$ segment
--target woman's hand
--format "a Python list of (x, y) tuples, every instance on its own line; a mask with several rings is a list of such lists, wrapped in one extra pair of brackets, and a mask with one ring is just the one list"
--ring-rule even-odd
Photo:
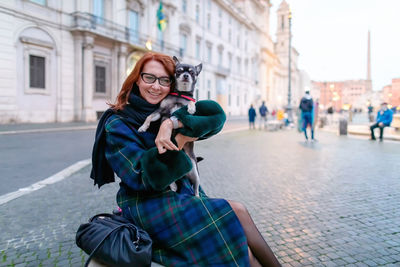
[(156, 146), (158, 150), (159, 154), (165, 153), (168, 150), (179, 150), (177, 146), (171, 141), (171, 138), (173, 127), (172, 121), (169, 119), (165, 119), (162, 123), (160, 127), (156, 138), (155, 141)]
[(197, 140), (198, 138), (186, 136), (179, 133), (175, 136), (176, 143), (177, 141), (178, 149), (180, 150), (182, 149), (184, 145), (188, 142), (192, 142)]

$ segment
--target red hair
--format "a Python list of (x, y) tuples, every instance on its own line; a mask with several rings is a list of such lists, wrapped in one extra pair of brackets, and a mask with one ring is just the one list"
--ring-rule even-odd
[[(112, 109), (116, 111), (123, 109), (128, 102), (128, 99), (131, 92), (134, 84), (140, 79), (140, 75), (144, 67), (147, 62), (152, 60), (157, 61), (163, 65), (170, 78), (174, 81), (175, 65), (174, 61), (170, 56), (163, 54), (155, 52), (147, 52), (139, 59), (131, 73), (127, 77), (122, 86), (121, 90), (118, 95), (115, 104), (109, 104)], [(174, 82), (171, 85), (172, 88), (174, 86)]]

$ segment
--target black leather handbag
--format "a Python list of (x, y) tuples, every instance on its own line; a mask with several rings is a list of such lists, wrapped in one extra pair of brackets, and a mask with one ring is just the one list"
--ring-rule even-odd
[(95, 215), (86, 223), (80, 225), (76, 234), (76, 244), (89, 255), (85, 265), (86, 267), (92, 258), (96, 259), (100, 263), (113, 267), (134, 266), (150, 266), (152, 257), (152, 241), (147, 232), (137, 227), (124, 217), (116, 215), (103, 213)]

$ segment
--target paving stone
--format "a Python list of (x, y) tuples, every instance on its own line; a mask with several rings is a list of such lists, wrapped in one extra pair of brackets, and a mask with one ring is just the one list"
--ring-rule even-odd
[[(303, 143), (302, 136), (293, 131), (266, 132), (262, 131), (245, 131), (221, 135), (196, 143), (196, 154), (206, 158), (199, 166), (203, 188), (209, 196), (236, 200), (245, 204), (262, 233), (284, 266), (337, 266), (349, 264), (356, 266), (365, 266), (372, 261), (377, 265), (398, 264), (400, 247), (399, 229), (400, 213), (398, 209), (400, 196), (400, 182), (398, 178), (400, 144), (384, 142), (380, 144), (367, 142), (359, 139), (340, 138), (332, 134), (318, 133), (319, 143)], [(35, 262), (44, 266), (53, 266), (56, 260), (58, 266), (81, 266), (87, 256), (76, 247), (74, 238), (78, 226), (96, 213), (112, 211), (116, 207), (115, 199), (118, 183), (109, 184), (98, 190), (89, 178), (90, 168), (88, 167), (68, 178), (0, 206), (0, 224), (5, 228), (0, 236), (0, 251), (6, 251), (7, 263), (31, 264)]]
[(352, 264), (357, 262), (358, 260), (352, 257), (345, 257), (341, 259), (343, 260), (347, 263)]

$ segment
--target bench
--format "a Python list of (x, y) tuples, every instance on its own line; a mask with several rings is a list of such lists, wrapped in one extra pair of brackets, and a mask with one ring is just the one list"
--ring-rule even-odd
[(268, 131), (275, 131), (279, 129), (282, 129), (284, 124), (282, 120), (278, 121), (280, 120), (268, 120), (266, 123), (266, 127)]
[(392, 124), (391, 122), (391, 127), (395, 128), (398, 131), (400, 131), (400, 114), (394, 114), (393, 117)]

